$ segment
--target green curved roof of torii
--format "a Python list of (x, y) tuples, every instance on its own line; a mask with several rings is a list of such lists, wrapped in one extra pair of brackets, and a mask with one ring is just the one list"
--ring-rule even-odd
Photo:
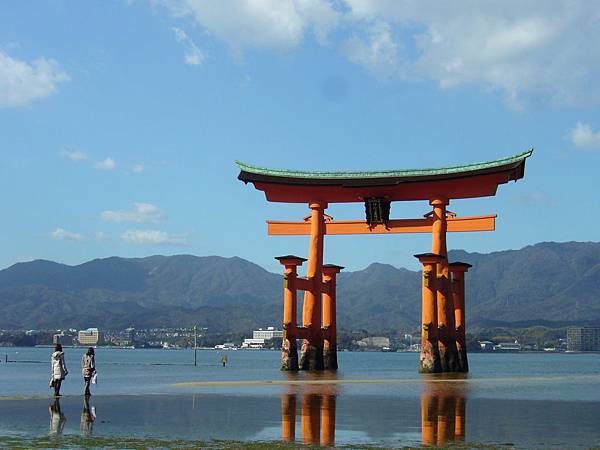
[(243, 181), (251, 181), (244, 179), (243, 173), (269, 177), (295, 178), (316, 179), (356, 179), (422, 177), (445, 175), (453, 175), (468, 174), (474, 172), (485, 171), (498, 167), (502, 167), (523, 161), (533, 153), (533, 148), (517, 155), (506, 157), (491, 161), (438, 168), (433, 168), (398, 170), (360, 171), (305, 171), (267, 168), (254, 166), (238, 161), (236, 163), (242, 172), (239, 178)]

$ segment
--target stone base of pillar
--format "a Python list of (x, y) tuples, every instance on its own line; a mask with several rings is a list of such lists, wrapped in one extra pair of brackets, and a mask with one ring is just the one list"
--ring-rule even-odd
[(456, 371), (463, 372), (468, 372), (469, 370), (468, 360), (466, 346), (461, 345), (458, 341), (457, 343), (457, 348), (458, 366), (458, 370)]
[(303, 340), (303, 341), (300, 353), (299, 364), (299, 370), (323, 370), (323, 350), (322, 346), (318, 346), (313, 344), (307, 340)]
[(462, 372), (460, 365), (459, 357), (457, 349), (457, 343), (453, 340), (446, 342), (446, 363), (448, 372)]
[(451, 372), (450, 368), (448, 364), (448, 356), (447, 352), (449, 351), (448, 341), (445, 336), (446, 332), (446, 327), (438, 327), (437, 333), (438, 335), (437, 347), (439, 356), (440, 372)]
[(323, 350), (323, 366), (324, 370), (338, 370), (337, 353), (336, 344), (329, 341), (325, 339)]
[(281, 371), (298, 371), (299, 367), (298, 362), (298, 358), (296, 340), (292, 339), (293, 343), (288, 339), (284, 339), (282, 343), (281, 364)]
[(460, 368), (456, 340), (450, 335), (449, 330), (446, 326), (438, 327), (438, 348), (441, 370), (441, 372), (461, 372)]
[(430, 341), (424, 339), (422, 342), (420, 355), (419, 368), (419, 373), (437, 373), (441, 372), (440, 358), (437, 346)]

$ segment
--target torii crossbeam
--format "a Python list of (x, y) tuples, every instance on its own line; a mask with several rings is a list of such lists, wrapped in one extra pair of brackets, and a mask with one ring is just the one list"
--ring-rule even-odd
[[(395, 170), (372, 172), (311, 172), (261, 168), (237, 162), (241, 170), (238, 179), (264, 192), (267, 200), (272, 202), (307, 203), (312, 214), (303, 221), (295, 222), (268, 221), (268, 235), (310, 235), (307, 275), (299, 278), (296, 270), (306, 259), (291, 255), (276, 258), (285, 266), (284, 281), (284, 340), (282, 350), (282, 370), (308, 370), (337, 369), (336, 342), (336, 275), (343, 267), (323, 264), (324, 235), (432, 233), (432, 252), (416, 255), (423, 265), (423, 280), (420, 372), (467, 372), (468, 368), (465, 340), (464, 274), (471, 265), (464, 263), (448, 263), (447, 257), (446, 233), (454, 232), (494, 231), (496, 215), (458, 217), (445, 209), (451, 200), (494, 196), (499, 185), (523, 178), (526, 160), (533, 150), (516, 155), (488, 162), (435, 169)], [(339, 202), (364, 202), (366, 221), (335, 221), (325, 214), (328, 204)], [(418, 219), (390, 219), (391, 202), (427, 200), (433, 211)], [(297, 290), (304, 290), (302, 326), (297, 324)], [(303, 339), (299, 360), (296, 345), (297, 339)]]
[[(434, 220), (430, 218), (423, 219), (392, 219), (383, 224), (370, 224), (366, 221), (325, 221), (325, 235), (379, 234), (422, 233), (431, 233), (433, 228)], [(494, 231), (496, 215), (488, 215), (486, 216), (462, 217), (447, 217), (447, 232)], [(299, 222), (267, 221), (269, 235), (310, 235), (310, 221)]]

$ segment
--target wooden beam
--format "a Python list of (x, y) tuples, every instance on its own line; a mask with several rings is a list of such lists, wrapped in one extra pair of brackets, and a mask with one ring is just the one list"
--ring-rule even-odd
[[(370, 227), (365, 221), (331, 221), (325, 223), (325, 234), (330, 235), (373, 234), (425, 233), (431, 233), (433, 221), (430, 217), (423, 219), (402, 219), (390, 220), (387, 225), (375, 225)], [(488, 215), (484, 216), (458, 217), (448, 217), (447, 222), (447, 232), (456, 232), (495, 231), (495, 215)], [(269, 235), (310, 235), (310, 221), (297, 222), (267, 221)]]
[(295, 280), (294, 284), (294, 288), (298, 290), (307, 291), (308, 291), (313, 288), (313, 282), (305, 278), (299, 277), (298, 276)]

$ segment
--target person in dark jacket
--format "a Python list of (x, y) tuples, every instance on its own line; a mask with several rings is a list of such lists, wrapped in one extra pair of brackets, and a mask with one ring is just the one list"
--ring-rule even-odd
[(96, 374), (95, 357), (95, 352), (93, 347), (89, 347), (87, 351), (82, 358), (82, 373), (84, 381), (85, 390), (84, 395), (89, 397), (91, 395), (90, 390), (90, 384), (92, 377)]

